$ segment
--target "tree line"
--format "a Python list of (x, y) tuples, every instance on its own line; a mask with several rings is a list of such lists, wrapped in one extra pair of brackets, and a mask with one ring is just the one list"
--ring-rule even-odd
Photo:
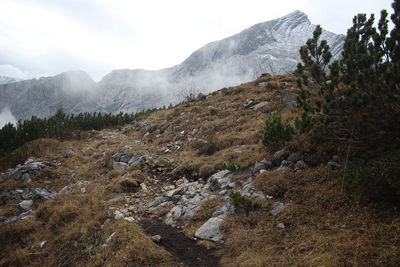
[(59, 140), (63, 140), (73, 138), (78, 136), (80, 131), (95, 130), (100, 130), (105, 128), (127, 124), (135, 120), (142, 114), (153, 111), (153, 110), (144, 111), (134, 114), (118, 113), (120, 114), (102, 113), (98, 112), (92, 113), (66, 114), (61, 108), (53, 116), (46, 118), (41, 118), (33, 116), (28, 120), (20, 121), (15, 125), (8, 123), (0, 129), (0, 157), (2, 157), (28, 142), (40, 138), (55, 138)]

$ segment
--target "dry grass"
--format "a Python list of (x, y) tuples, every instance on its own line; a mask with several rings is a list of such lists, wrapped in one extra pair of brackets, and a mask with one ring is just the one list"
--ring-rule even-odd
[[(234, 217), (227, 220), (224, 225), (227, 237), (226, 245), (221, 252), (223, 256), (223, 265), (230, 266), (365, 266), (397, 266), (399, 262), (400, 251), (397, 247), (400, 241), (400, 236), (392, 233), (398, 233), (400, 229), (400, 222), (393, 219), (393, 212), (379, 212), (371, 207), (361, 207), (354, 203), (356, 198), (347, 194), (340, 194), (337, 176), (338, 174), (324, 167), (304, 171), (300, 174), (282, 175), (274, 177), (273, 173), (266, 173), (257, 176), (257, 185), (268, 192), (281, 192), (279, 183), (283, 183), (286, 191), (284, 202), (289, 203), (281, 214), (274, 216), (263, 214), (252, 215), (245, 217)], [(278, 223), (284, 223), (285, 229), (276, 228)]]
[[(207, 178), (217, 170), (217, 164), (222, 161), (235, 162), (246, 168), (263, 159), (273, 160), (273, 151), (263, 146), (261, 138), (266, 119), (275, 111), (281, 112), (283, 118), (293, 121), (299, 110), (280, 103), (285, 90), (297, 91), (293, 75), (260, 78), (253, 82), (215, 92), (204, 98), (186, 103), (167, 110), (162, 110), (145, 115), (141, 119), (151, 122), (150, 126), (139, 128), (125, 126), (123, 131), (108, 129), (98, 132), (92, 131), (82, 134), (80, 140), (60, 142), (53, 140), (40, 140), (32, 142), (27, 150), (14, 155), (20, 160), (28, 155), (56, 161), (62, 164), (55, 170), (51, 170), (34, 177), (31, 184), (8, 180), (0, 184), (1, 195), (15, 189), (46, 187), (56, 190), (79, 180), (90, 181), (90, 188), (86, 194), (71, 194), (61, 195), (44, 203), (37, 204), (37, 217), (0, 228), (0, 265), (9, 266), (59, 266), (177, 266), (169, 254), (152, 242), (136, 224), (113, 220), (106, 227), (100, 227), (109, 216), (107, 202), (112, 197), (124, 194), (148, 177), (157, 174), (159, 179), (180, 178), (184, 176), (189, 179)], [(358, 203), (358, 196), (348, 192), (340, 192), (338, 181), (339, 173), (325, 167), (304, 170), (301, 174), (267, 172), (257, 175), (255, 181), (255, 187), (276, 198), (260, 202), (260, 212), (229, 218), (223, 225), (226, 241), (220, 249), (223, 266), (398, 266), (400, 255), (400, 215), (390, 207), (364, 207)], [(315, 166), (334, 154), (340, 153), (336, 147), (311, 147), (308, 136), (298, 136), (287, 145), (290, 151), (303, 151), (308, 165)], [(146, 156), (147, 164), (123, 171), (112, 170), (111, 156), (118, 151)], [(205, 202), (191, 223), (184, 230), (190, 237), (209, 217), (221, 199), (217, 198)], [(199, 155), (194, 142), (213, 140), (216, 150), (211, 155)], [(272, 216), (267, 213), (271, 203), (278, 200), (288, 204), (280, 215)], [(270, 104), (259, 110), (246, 109), (243, 105), (248, 98), (258, 102), (269, 100)], [(13, 215), (17, 213), (14, 201), (0, 208), (0, 215)], [(165, 144), (182, 140), (181, 148), (165, 154), (163, 148)], [(171, 168), (155, 168), (154, 159), (166, 158), (171, 164)], [(69, 158), (63, 158), (58, 151), (73, 148)], [(117, 233), (106, 247), (101, 247), (113, 231)], [(12, 159), (3, 159), (2, 165), (14, 166)], [(285, 229), (276, 228), (277, 223), (284, 223)], [(256, 86), (260, 82), (269, 82), (265, 87)], [(45, 240), (47, 244), (41, 249), (38, 244)], [(112, 205), (125, 205), (121, 201)]]

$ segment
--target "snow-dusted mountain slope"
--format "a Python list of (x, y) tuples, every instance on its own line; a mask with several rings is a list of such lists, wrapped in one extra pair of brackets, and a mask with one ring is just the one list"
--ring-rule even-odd
[[(271, 21), (257, 24), (237, 34), (222, 40), (210, 43), (196, 51), (180, 64), (170, 68), (155, 71), (137, 70), (115, 70), (108, 74), (97, 84), (89, 83), (91, 90), (83, 90), (85, 95), (81, 97), (81, 89), (78, 81), (75, 87), (75, 94), (60, 89), (60, 83), (53, 83), (51, 78), (19, 82), (12, 85), (0, 85), (0, 109), (6, 104), (18, 119), (28, 118), (32, 115), (47, 116), (55, 112), (58, 107), (62, 107), (68, 112), (88, 111), (117, 112), (134, 112), (149, 108), (162, 106), (181, 101), (189, 89), (198, 92), (208, 92), (225, 87), (235, 85), (255, 79), (262, 73), (283, 74), (292, 72), (299, 61), (299, 48), (311, 37), (315, 27), (304, 13), (296, 11), (288, 15)], [(327, 39), (335, 58), (339, 58), (345, 36), (323, 31), (322, 39)], [(86, 87), (88, 83), (86, 75), (73, 75), (75, 80), (81, 77)], [(43, 89), (51, 98), (43, 97)]]

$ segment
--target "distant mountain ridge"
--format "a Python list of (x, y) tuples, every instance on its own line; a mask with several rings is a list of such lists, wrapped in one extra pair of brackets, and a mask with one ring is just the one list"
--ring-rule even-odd
[[(0, 85), (0, 110), (4, 107), (8, 107), (17, 119), (26, 119), (33, 115), (45, 117), (54, 113), (58, 107), (63, 107), (66, 112), (74, 113), (83, 111), (118, 112), (134, 112), (149, 108), (158, 107), (181, 101), (189, 90), (197, 92), (208, 92), (225, 87), (232, 86), (255, 79), (262, 73), (283, 74), (292, 72), (299, 61), (299, 47), (305, 43), (307, 39), (311, 37), (315, 27), (309, 20), (306, 14), (299, 11), (295, 11), (281, 18), (257, 24), (233, 36), (207, 44), (193, 53), (182, 63), (170, 68), (155, 71), (139, 70), (115, 70), (103, 77), (101, 81), (96, 83), (86, 74), (82, 72), (69, 72), (52, 77), (19, 82), (11, 84)], [(344, 40), (344, 36), (324, 31), (321, 38), (328, 41), (334, 58), (339, 58)], [(69, 79), (73, 81), (70, 85), (66, 87)]]

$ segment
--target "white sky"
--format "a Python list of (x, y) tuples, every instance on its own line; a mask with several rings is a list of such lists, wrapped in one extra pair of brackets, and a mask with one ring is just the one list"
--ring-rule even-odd
[(345, 34), (351, 23), (353, 16), (358, 13), (375, 13), (379, 19), (380, 10), (385, 8), (391, 13), (391, 0), (244, 0), (202, 0), (198, 1), (184, 0), (0, 0), (0, 73), (13, 73), (20, 78), (44, 75), (53, 75), (64, 71), (80, 69), (86, 71), (97, 80), (112, 70), (124, 68), (159, 69), (179, 64), (193, 52), (207, 43), (233, 35), (257, 23), (277, 18), (297, 10), (305, 12), (313, 24), (320, 24), (323, 28), (333, 32)]

